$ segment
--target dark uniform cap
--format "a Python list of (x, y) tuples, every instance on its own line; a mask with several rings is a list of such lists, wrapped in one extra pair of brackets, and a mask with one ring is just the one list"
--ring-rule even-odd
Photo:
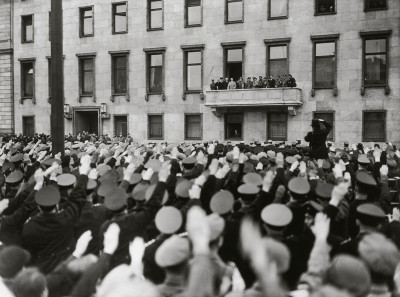
[(2, 168), (3, 172), (7, 171), (8, 169), (13, 170), (15, 169), (15, 167), (14, 163), (10, 162), (6, 162), (4, 163)]
[(60, 165), (61, 164), (61, 160), (53, 158), (49, 158), (42, 162), (42, 165), (49, 166), (50, 166), (55, 162), (56, 162)]
[(113, 180), (116, 184), (119, 180), (119, 175), (117, 171), (115, 170), (109, 170), (99, 178), (99, 181), (102, 182), (106, 180)]
[(10, 157), (10, 162), (17, 162), (21, 160), (22, 160), (24, 155), (21, 153), (17, 153), (19, 154), (16, 154)]
[(358, 172), (356, 175), (356, 179), (357, 183), (361, 185), (362, 186), (369, 186), (376, 187), (377, 185), (376, 181), (373, 177), (373, 176), (365, 172)]
[(263, 184), (263, 180), (261, 176), (259, 174), (250, 172), (245, 175), (244, 174), (243, 181), (244, 183), (253, 184), (257, 186), (261, 186)]
[(35, 194), (35, 202), (40, 206), (48, 207), (50, 206), (54, 206), (58, 203), (59, 203), (61, 196), (57, 188), (53, 186), (47, 186), (45, 187), (44, 187)]
[(2, 249), (0, 253), (0, 277), (8, 279), (12, 279), (22, 270), (24, 266), (28, 264), (31, 258), (30, 253), (24, 249), (18, 246), (14, 245), (9, 245)]
[(109, 179), (107, 180), (103, 180), (100, 185), (98, 189), (97, 190), (97, 194), (100, 196), (105, 197), (105, 196), (109, 189), (114, 187), (118, 185), (117, 184), (114, 180)]
[(96, 188), (97, 184), (97, 182), (96, 181), (92, 179), (88, 179), (88, 181), (86, 189), (88, 190), (92, 190)]
[(370, 164), (370, 160), (368, 159), (367, 155), (363, 154), (358, 156), (358, 161), (357, 159), (358, 163), (359, 163), (363, 165), (368, 165)]
[(23, 178), (23, 174), (20, 170), (16, 170), (12, 172), (6, 177), (5, 182), (9, 184), (19, 183)]
[(152, 168), (154, 172), (159, 172), (160, 169), (162, 164), (160, 160), (156, 159), (151, 159), (145, 164), (145, 168)]
[(175, 193), (178, 197), (185, 198), (189, 198), (189, 189), (193, 186), (193, 182), (188, 180), (184, 180), (177, 184), (177, 185), (175, 189)]
[(303, 178), (295, 177), (289, 181), (288, 186), (289, 191), (294, 193), (297, 194), (304, 195), (309, 193), (310, 189), (310, 185), (307, 179)]
[(136, 185), (132, 191), (131, 195), (134, 200), (139, 201), (144, 201), (146, 196), (146, 191), (150, 185), (147, 183), (140, 183)]
[(238, 193), (246, 195), (255, 195), (259, 193), (260, 189), (260, 188), (253, 184), (247, 183), (244, 184), (238, 187)]
[(357, 213), (360, 215), (368, 216), (368, 217), (381, 219), (385, 218), (385, 214), (383, 210), (381, 208), (374, 204), (370, 203), (366, 203), (359, 205), (357, 208)]
[(134, 173), (131, 175), (130, 182), (129, 180), (130, 185), (135, 185), (139, 183), (142, 179), (142, 177), (140, 173)]
[(109, 189), (105, 196), (104, 204), (106, 208), (112, 211), (120, 210), (121, 209), (125, 206), (127, 201), (128, 195), (124, 189), (115, 186), (115, 187)]
[(155, 219), (155, 224), (157, 228), (161, 233), (166, 234), (172, 234), (176, 232), (181, 228), (183, 220), (181, 212), (176, 208), (172, 206), (165, 206), (160, 209), (157, 213)]
[(221, 215), (225, 214), (231, 211), (233, 207), (234, 201), (234, 197), (231, 192), (230, 192), (226, 190), (222, 190), (214, 194), (210, 202), (210, 208), (212, 211)]
[(188, 238), (178, 237), (177, 235), (173, 235), (173, 236), (164, 241), (161, 245), (157, 250), (155, 256), (155, 260), (158, 266), (164, 268), (162, 267), (167, 267), (174, 266), (188, 260), (190, 257), (190, 247)]
[(102, 164), (101, 164), (97, 167), (97, 171), (98, 171), (100, 177), (104, 175), (107, 171), (111, 170), (111, 167), (108, 165), (104, 163)]
[(293, 218), (293, 216), (292, 212), (289, 207), (286, 206), (281, 204), (274, 203), (264, 207), (264, 208), (261, 213), (261, 217), (264, 223), (270, 226), (281, 228), (285, 227), (290, 224)]
[(285, 160), (288, 164), (292, 164), (298, 160), (296, 158), (292, 156), (289, 156), (285, 158)]
[[(145, 200), (148, 201), (152, 196), (156, 187), (156, 184), (152, 184), (146, 189), (145, 194)], [(161, 204), (164, 205), (168, 200), (169, 195), (167, 190), (165, 190), (164, 193), (163, 198)]]
[(317, 186), (315, 191), (317, 196), (321, 197), (319, 198), (330, 199), (331, 197), (331, 196), (333, 189), (333, 185), (329, 183), (318, 182)]
[(182, 164), (192, 165), (196, 163), (196, 159), (192, 157), (187, 157), (183, 159)]
[(57, 177), (57, 184), (62, 187), (68, 187), (74, 185), (76, 181), (76, 177), (75, 175), (66, 173), (67, 174), (62, 174), (58, 176)]

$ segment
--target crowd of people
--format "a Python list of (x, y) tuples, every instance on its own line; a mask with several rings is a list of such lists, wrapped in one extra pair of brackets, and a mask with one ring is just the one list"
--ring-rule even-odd
[(0, 297), (67, 297), (162, 297), (166, 296), (205, 297), (271, 296), (360, 297), (399, 296), (400, 280), (400, 215), (397, 196), (390, 191), (388, 182), (400, 177), (400, 151), (392, 144), (335, 144), (325, 142), (332, 125), (322, 120), (313, 119), (311, 131), (302, 139), (289, 143), (262, 141), (232, 143), (220, 141), (169, 143), (137, 142), (132, 139), (97, 138), (86, 133), (78, 136), (66, 136), (65, 151), (53, 154), (51, 138), (45, 135), (3, 137), (0, 149)]
[(275, 79), (272, 75), (265, 77), (260, 76), (258, 77), (248, 77), (246, 81), (241, 77), (236, 81), (232, 78), (225, 78), (221, 77), (216, 83), (213, 78), (210, 85), (210, 90), (227, 90), (242, 89), (265, 88), (279, 88), (288, 87), (292, 88), (297, 86), (295, 78), (290, 74), (283, 74), (282, 77), (278, 74)]

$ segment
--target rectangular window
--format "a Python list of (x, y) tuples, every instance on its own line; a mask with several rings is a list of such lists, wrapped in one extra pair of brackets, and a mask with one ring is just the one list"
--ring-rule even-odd
[(51, 60), (49, 57), (48, 62), (48, 97), (51, 97), (51, 87), (52, 81), (51, 76), (52, 78), (51, 71)]
[(285, 113), (269, 113), (268, 116), (268, 139), (270, 139), (276, 141), (285, 141), (287, 138), (287, 114)]
[(185, 114), (185, 139), (188, 140), (201, 140), (202, 138), (202, 115), (200, 114), (195, 114), (191, 115), (187, 114), (186, 116)]
[(225, 137), (226, 139), (239, 140), (243, 139), (243, 133), (242, 135), (243, 129), (243, 114), (226, 114), (225, 117)]
[(80, 37), (85, 37), (92, 36), (94, 35), (94, 31), (93, 20), (94, 20), (93, 13), (93, 7), (83, 7), (81, 8), (80, 9)]
[(202, 0), (185, 0), (185, 26), (201, 26), (202, 24)]
[(288, 0), (269, 0), (269, 9), (268, 18), (271, 19), (287, 18), (288, 16)]
[(116, 3), (112, 4), (112, 11), (113, 29), (113, 33), (116, 34), (127, 33), (128, 31), (127, 7), (127, 2), (122, 2), (124, 3)]
[(314, 42), (314, 54), (315, 52), (314, 61), (314, 88), (332, 88), (334, 87), (336, 72), (336, 45), (335, 41), (331, 42)]
[(327, 138), (328, 141), (334, 141), (334, 132), (335, 128), (334, 121), (334, 112), (314, 112), (314, 118), (322, 119), (331, 124), (332, 125), (332, 129), (328, 135)]
[(325, 14), (331, 14), (336, 13), (336, 0), (315, 0), (315, 13), (316, 15)]
[(23, 134), (29, 137), (33, 137), (35, 133), (35, 120), (34, 116), (23, 116), (22, 118)]
[(34, 62), (32, 61), (23, 61), (25, 62), (21, 62), (21, 94), (22, 98), (33, 98), (34, 96), (35, 87), (34, 74)]
[(363, 111), (363, 141), (367, 141), (386, 142), (386, 111)]
[(113, 94), (127, 94), (128, 86), (128, 55), (124, 54), (125, 55), (112, 55), (112, 86)]
[(21, 16), (21, 42), (24, 43), (32, 43), (34, 40), (34, 34), (33, 19), (33, 15), (24, 15), (26, 16)]
[(148, 115), (148, 138), (151, 139), (163, 139), (163, 115)]
[(148, 29), (151, 30), (156, 30), (163, 29), (163, 1), (161, 0), (148, 0)]
[(201, 91), (202, 87), (202, 53), (201, 49), (196, 51), (184, 51), (185, 59), (185, 63), (186, 65), (184, 70), (186, 79), (186, 91)]
[(383, 86), (387, 85), (387, 63), (388, 59), (387, 42), (388, 37), (384, 36), (379, 37), (368, 37), (364, 38), (363, 43), (364, 59), (364, 86)]
[(243, 0), (225, 0), (226, 2), (225, 22), (226, 23), (232, 23), (243, 22)]
[(94, 85), (95, 81), (94, 70), (94, 58), (92, 57), (87, 57), (83, 58), (79, 58), (79, 65), (80, 71), (79, 70), (80, 79), (80, 95), (85, 96), (93, 96), (94, 94)]
[(124, 137), (126, 137), (128, 133), (128, 125), (127, 116), (125, 115), (121, 115), (117, 116), (114, 116), (114, 132), (115, 136), (119, 136), (121, 135)]
[(164, 63), (164, 51), (148, 52), (146, 56), (147, 62), (147, 93), (162, 93), (164, 90), (164, 69), (163, 71)]
[(237, 81), (243, 74), (244, 65), (243, 61), (244, 53), (244, 48), (242, 47), (227, 47), (225, 48), (224, 49), (224, 66), (225, 72), (224, 70), (225, 77), (230, 78), (228, 79), (233, 78), (234, 81)]
[(387, 5), (387, 0), (365, 0), (365, 11), (378, 10), (383, 10), (388, 8)]
[(275, 78), (279, 76), (281, 76), (288, 73), (288, 46), (286, 45), (272, 45), (268, 46), (268, 69), (267, 73), (269, 77), (271, 75)]
[(49, 21), (48, 25), (49, 29), (49, 41), (51, 41), (51, 31), (52, 33), (51, 26), (51, 11), (49, 11)]

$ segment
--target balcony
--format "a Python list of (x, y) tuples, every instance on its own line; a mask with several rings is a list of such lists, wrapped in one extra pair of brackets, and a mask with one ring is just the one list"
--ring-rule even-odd
[(255, 88), (255, 89), (228, 90), (206, 91), (206, 99), (205, 106), (213, 108), (242, 107), (276, 106), (288, 106), (292, 107), (302, 105), (302, 93), (300, 88), (269, 88), (259, 89)]

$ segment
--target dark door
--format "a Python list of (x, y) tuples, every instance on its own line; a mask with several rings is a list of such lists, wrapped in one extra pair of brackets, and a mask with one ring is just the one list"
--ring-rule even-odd
[(92, 134), (93, 133), (99, 135), (99, 112), (96, 110), (79, 110), (75, 111), (74, 122), (75, 135), (84, 131)]
[(30, 137), (33, 137), (35, 132), (35, 128), (34, 117), (32, 116), (25, 116), (27, 117), (23, 117), (23, 134)]
[(123, 137), (126, 137), (127, 135), (128, 130), (127, 129), (127, 116), (114, 116), (114, 132), (116, 136), (119, 136), (121, 133)]

